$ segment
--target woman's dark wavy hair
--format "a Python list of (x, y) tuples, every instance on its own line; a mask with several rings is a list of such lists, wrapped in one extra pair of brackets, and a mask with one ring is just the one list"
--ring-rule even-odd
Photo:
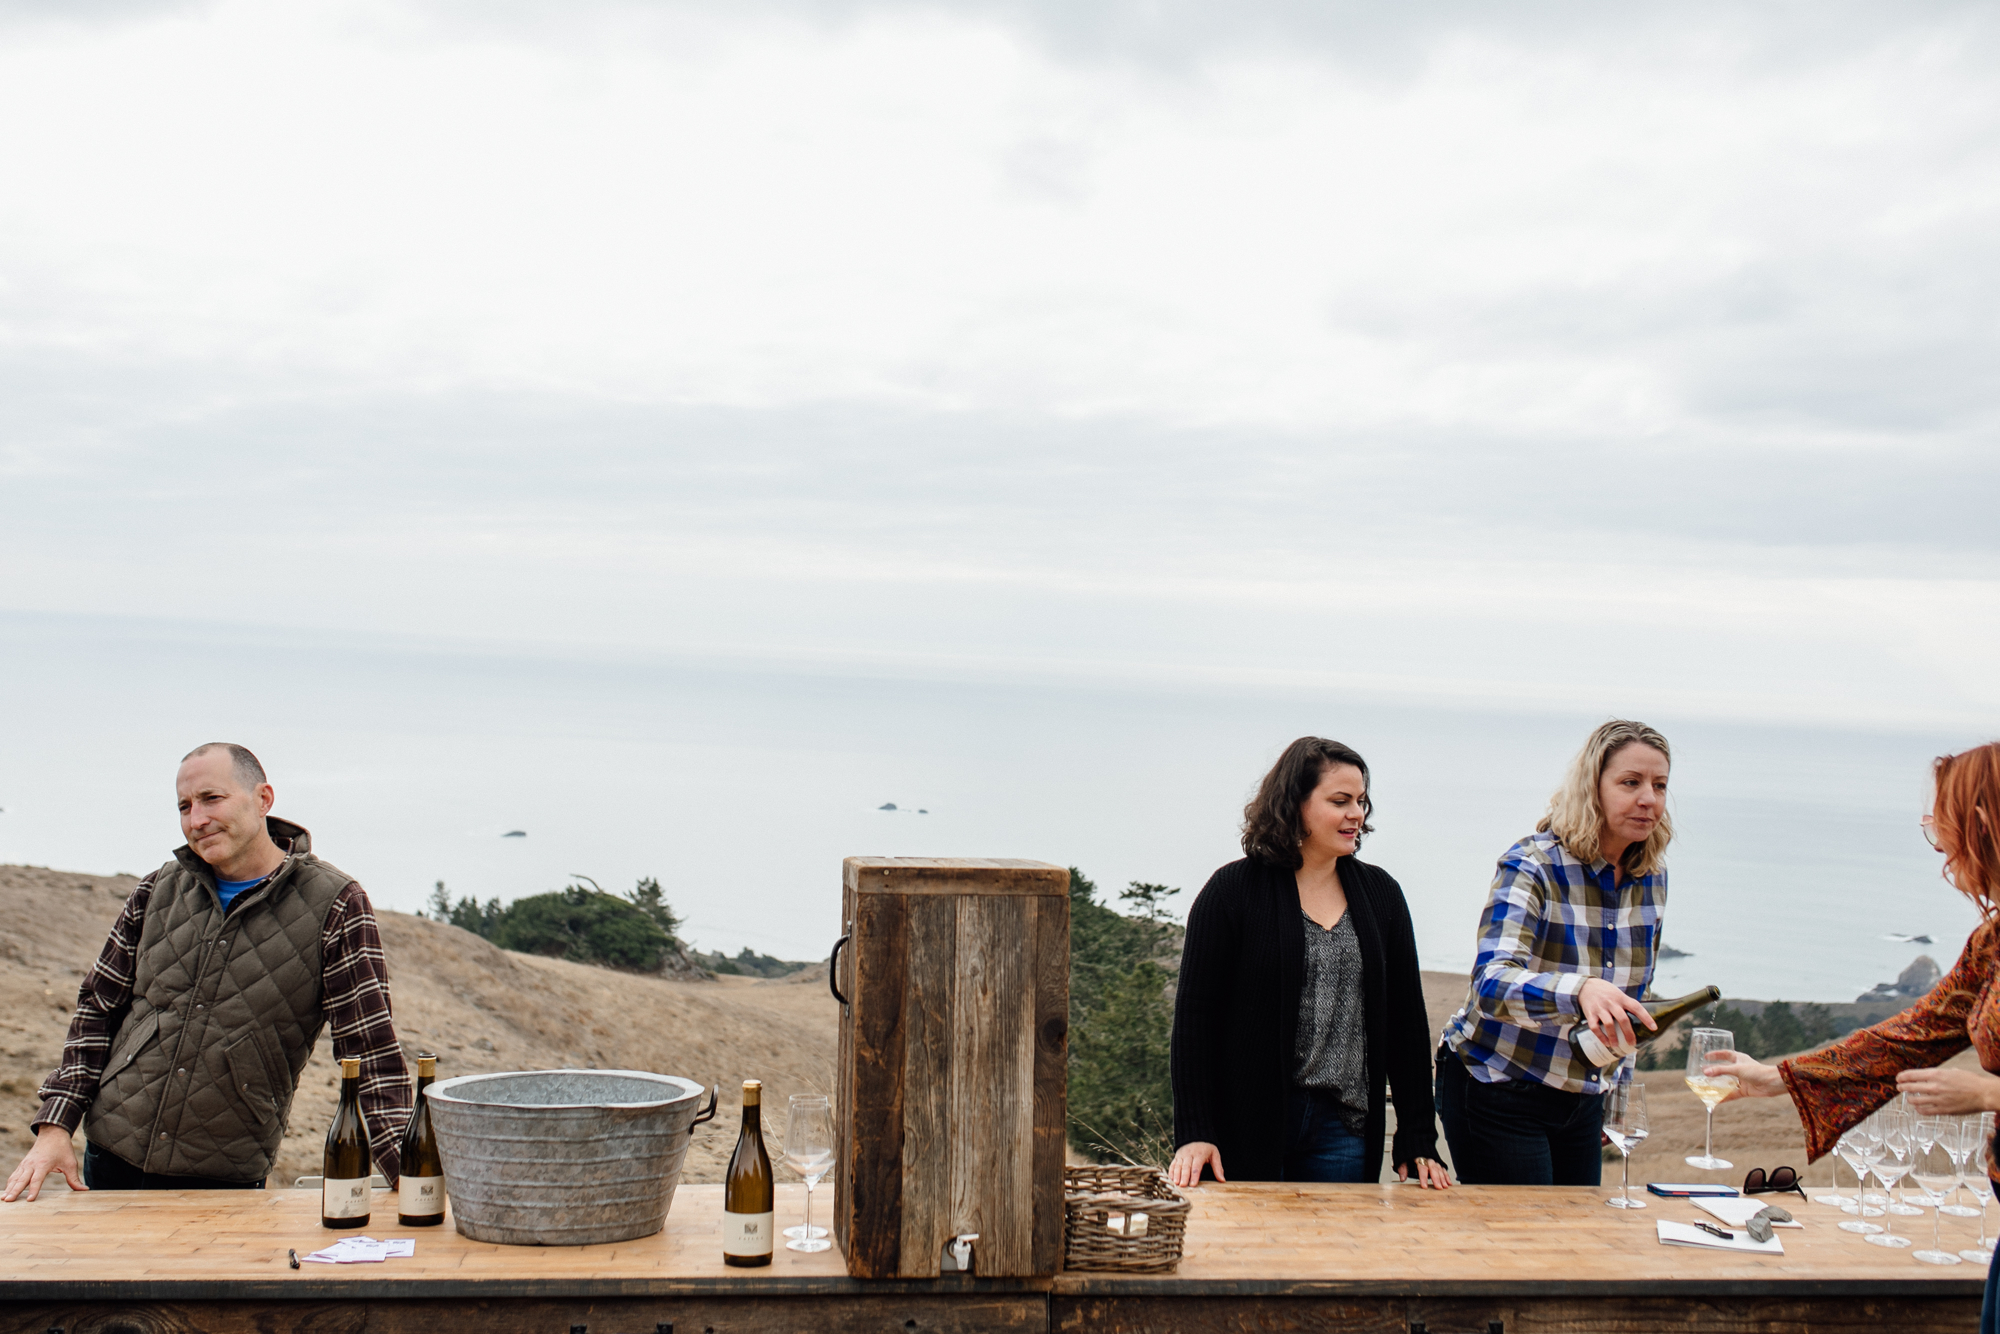
[(1299, 848), (1307, 835), (1300, 811), (1329, 767), (1347, 765), (1357, 768), (1364, 778), (1362, 835), (1372, 832), (1372, 803), (1368, 765), (1358, 753), (1342, 743), (1318, 737), (1302, 737), (1289, 744), (1260, 784), (1257, 793), (1245, 808), (1241, 844), (1248, 857), (1294, 871), (1303, 864)]

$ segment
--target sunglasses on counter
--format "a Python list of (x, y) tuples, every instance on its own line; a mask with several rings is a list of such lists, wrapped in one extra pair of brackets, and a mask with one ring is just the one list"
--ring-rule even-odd
[(1764, 1168), (1753, 1168), (1746, 1177), (1742, 1189), (1744, 1195), (1795, 1192), (1806, 1198), (1795, 1169), (1788, 1166), (1781, 1166), (1767, 1174)]

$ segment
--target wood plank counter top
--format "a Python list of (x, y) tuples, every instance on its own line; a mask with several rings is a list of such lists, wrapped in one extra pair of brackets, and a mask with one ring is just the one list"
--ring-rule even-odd
[[(1688, 1202), (1648, 1197), (1645, 1211), (1609, 1210), (1606, 1190), (1480, 1187), (1428, 1193), (1412, 1187), (1235, 1184), (1193, 1190), (1185, 1260), (1172, 1275), (1062, 1274), (1051, 1280), (849, 1280), (837, 1250), (809, 1256), (781, 1249), (768, 1270), (731, 1269), (720, 1262), (720, 1186), (681, 1186), (664, 1233), (629, 1243), (575, 1248), (510, 1247), (470, 1241), (450, 1228), (398, 1229), (392, 1196), (381, 1193), (371, 1237), (414, 1236), (416, 1257), (373, 1264), (288, 1268), (287, 1249), (306, 1254), (343, 1236), (319, 1226), (317, 1191), (47, 1193), (38, 1202), (0, 1205), (0, 1330), (400, 1330), (641, 1331), (927, 1330), (1320, 1330), (1453, 1333), (1504, 1321), (1505, 1330), (1955, 1330), (1975, 1327), (1984, 1266), (1932, 1267), (1839, 1230), (1840, 1211), (1791, 1199), (1803, 1230), (1782, 1230), (1783, 1258), (1658, 1245), (1654, 1221), (1706, 1218)], [(803, 1187), (779, 1186), (778, 1224), (801, 1220)], [(1977, 1221), (1944, 1219), (1947, 1249), (1971, 1245)], [(1927, 1245), (1929, 1216), (1896, 1224)]]

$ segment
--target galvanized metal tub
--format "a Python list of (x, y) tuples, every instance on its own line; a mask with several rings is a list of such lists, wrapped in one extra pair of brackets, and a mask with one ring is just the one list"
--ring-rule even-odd
[(433, 1083), (427, 1090), (450, 1202), (458, 1232), (473, 1239), (506, 1244), (579, 1245), (615, 1242), (651, 1235), (663, 1229), (696, 1121), (712, 1117), (714, 1103), (698, 1118), (704, 1087), (686, 1079), (640, 1071), (567, 1069), (462, 1076)]

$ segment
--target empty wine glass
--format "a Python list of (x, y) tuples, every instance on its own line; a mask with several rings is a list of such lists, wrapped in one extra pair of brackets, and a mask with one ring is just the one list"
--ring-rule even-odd
[[(1870, 1114), (1850, 1132), (1862, 1150), (1863, 1160), (1870, 1172), (1880, 1155), (1881, 1130), (1876, 1114)], [(1865, 1180), (1860, 1198), (1864, 1206), (1874, 1206), (1878, 1208), (1889, 1203), (1888, 1197), (1877, 1191), (1867, 1190)]]
[(1979, 1211), (1955, 1202), (1958, 1190), (1967, 1186), (1965, 1177), (1967, 1158), (1977, 1143), (1979, 1116), (1973, 1115), (1947, 1119), (1952, 1128), (1944, 1143), (1959, 1173), (1959, 1180), (1953, 1192), (1953, 1201), (1939, 1206), (1940, 1212), (1956, 1217), (1969, 1218), (1982, 1216)]
[(1838, 1172), (1838, 1163), (1841, 1159), (1837, 1140), (1835, 1146), (1826, 1155), (1829, 1166), (1829, 1190), (1816, 1197), (1812, 1197), (1813, 1202), (1845, 1209), (1851, 1202), (1850, 1198), (1839, 1193)]
[(811, 1222), (813, 1188), (833, 1165), (834, 1149), (828, 1098), (822, 1095), (796, 1094), (790, 1097), (784, 1137), (784, 1161), (805, 1180), (807, 1195), (803, 1228), (786, 1230), (788, 1249), (811, 1253), (827, 1250), (831, 1243), (825, 1239), (825, 1229), (816, 1229)]
[(1965, 1164), (1964, 1183), (1980, 1204), (1981, 1229), (1978, 1247), (1960, 1251), (1961, 1258), (1978, 1263), (1992, 1263), (1994, 1249), (1986, 1234), (1986, 1208), (1994, 1198), (1994, 1188), (1990, 1174), (1995, 1117), (1993, 1113), (1984, 1113), (1967, 1117), (1968, 1151)]
[(1740, 1080), (1733, 1074), (1709, 1076), (1704, 1069), (1714, 1053), (1735, 1050), (1733, 1033), (1727, 1030), (1708, 1028), (1697, 1028), (1692, 1031), (1689, 1044), (1686, 1071), (1686, 1083), (1705, 1106), (1707, 1117), (1704, 1154), (1685, 1158), (1687, 1165), (1706, 1170), (1728, 1170), (1733, 1163), (1715, 1157), (1712, 1148), (1712, 1127), (1714, 1106), (1738, 1088)]
[[(1906, 1118), (1899, 1113), (1886, 1109), (1878, 1115), (1881, 1132), (1880, 1153), (1872, 1169), (1886, 1190), (1892, 1191), (1911, 1167), (1913, 1143)], [(1891, 1204), (1884, 1208), (1889, 1218), (1882, 1232), (1864, 1237), (1868, 1243), (1893, 1248), (1912, 1246), (1911, 1239), (1893, 1234), (1893, 1216), (1897, 1211), (1897, 1205)]]
[(1843, 1211), (1858, 1216), (1837, 1225), (1843, 1230), (1863, 1235), (1881, 1231), (1879, 1225), (1864, 1221), (1867, 1217), (1882, 1217), (1882, 1210), (1865, 1203), (1865, 1188), (1867, 1173), (1872, 1170), (1872, 1155), (1879, 1154), (1880, 1138), (1863, 1133), (1862, 1127), (1857, 1126), (1842, 1135), (1836, 1146), (1836, 1152), (1857, 1176), (1857, 1190), (1852, 1203), (1843, 1206)]
[(1928, 1144), (1921, 1129), (1913, 1130), (1910, 1178), (1922, 1191), (1933, 1209), (1933, 1242), (1931, 1247), (1913, 1252), (1913, 1258), (1933, 1265), (1950, 1265), (1962, 1263), (1957, 1253), (1942, 1251), (1939, 1232), (1942, 1214), (1936, 1209), (1957, 1186), (1960, 1174), (1941, 1136), (1941, 1132), (1956, 1133), (1956, 1125), (1940, 1125), (1931, 1118), (1918, 1118), (1920, 1122), (1929, 1121)]
[(1629, 1209), (1646, 1209), (1646, 1203), (1629, 1196), (1629, 1156), (1649, 1135), (1644, 1087), (1635, 1082), (1614, 1085), (1606, 1094), (1603, 1103), (1603, 1131), (1621, 1154), (1621, 1196), (1606, 1201), (1608, 1206)]

